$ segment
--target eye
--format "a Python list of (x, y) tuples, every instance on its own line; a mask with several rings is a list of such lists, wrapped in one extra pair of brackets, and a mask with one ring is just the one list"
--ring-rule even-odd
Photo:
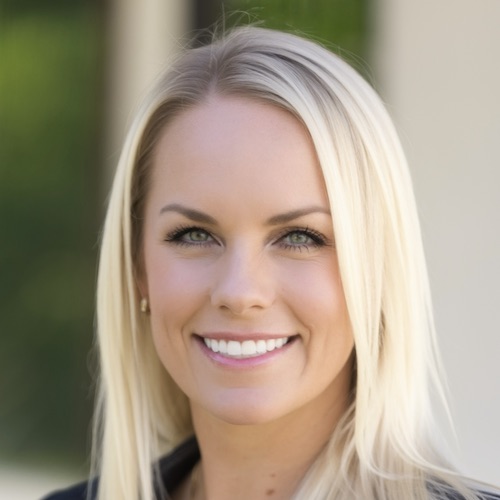
[(198, 227), (179, 227), (167, 234), (165, 241), (179, 245), (194, 246), (203, 246), (212, 244), (216, 242), (212, 235), (207, 231)]
[(286, 238), (291, 244), (298, 245), (302, 245), (311, 243), (312, 239), (309, 235), (302, 232), (297, 231), (289, 234)]
[(279, 238), (278, 242), (284, 249), (296, 250), (300, 251), (303, 249), (311, 249), (327, 245), (327, 239), (319, 232), (306, 228), (298, 228), (287, 232)]

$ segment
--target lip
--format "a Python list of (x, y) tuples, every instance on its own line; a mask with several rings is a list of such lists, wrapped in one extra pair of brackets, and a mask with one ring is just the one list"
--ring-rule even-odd
[(251, 340), (255, 341), (262, 340), (269, 340), (282, 338), (286, 337), (291, 339), (292, 337), (296, 336), (295, 334), (291, 335), (282, 333), (242, 332), (209, 332), (201, 334), (197, 333), (194, 335), (203, 339), (207, 338), (217, 340), (224, 340), (228, 341), (232, 340), (241, 342), (245, 340)]
[[(204, 356), (208, 357), (212, 362), (222, 367), (234, 369), (246, 369), (259, 366), (268, 363), (285, 354), (295, 342), (297, 335), (292, 335), (261, 333), (248, 333), (210, 332), (212, 333), (195, 334), (193, 338)], [(230, 356), (216, 352), (205, 345), (205, 339), (232, 341), (243, 342), (247, 340), (254, 341), (265, 340), (263, 341), (287, 338), (288, 340), (283, 346), (264, 353), (252, 355), (247, 357), (238, 357)]]

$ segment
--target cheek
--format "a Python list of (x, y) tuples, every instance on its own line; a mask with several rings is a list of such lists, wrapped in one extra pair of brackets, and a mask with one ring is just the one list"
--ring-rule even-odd
[(286, 296), (290, 308), (309, 332), (310, 336), (306, 337), (307, 353), (309, 359), (313, 361), (311, 368), (319, 371), (326, 381), (330, 380), (332, 375), (336, 376), (339, 370), (344, 366), (352, 352), (354, 345), (353, 337), (338, 268), (336, 262), (314, 262), (300, 273), (288, 273), (289, 280), (286, 285), (289, 291)]
[(166, 321), (174, 320), (179, 315), (196, 306), (200, 297), (206, 297), (209, 281), (208, 272), (191, 260), (170, 258), (167, 252), (151, 251), (146, 262), (146, 270), (148, 277), (148, 292), (152, 313), (163, 316)]
[(182, 390), (186, 390), (184, 385), (190, 381), (189, 371), (185, 368), (190, 365), (188, 357), (190, 337), (190, 326), (194, 317), (203, 307), (207, 297), (206, 274), (191, 261), (172, 258), (161, 251), (152, 251), (147, 255), (146, 268), (148, 275), (148, 291), (151, 311), (150, 315), (152, 335), (156, 351), (164, 367)]
[(327, 325), (335, 326), (335, 324), (347, 322), (347, 316), (345, 300), (341, 282), (336, 262), (313, 261), (300, 266), (292, 266), (283, 273), (282, 290), (283, 296), (292, 304), (294, 309), (301, 312), (308, 319), (307, 323), (312, 329), (323, 328)]
[(175, 379), (175, 372), (185, 364), (186, 353), (189, 347), (191, 328), (194, 318), (207, 305), (210, 278), (206, 268), (195, 261), (190, 259), (181, 259), (171, 255), (167, 248), (159, 247), (150, 249), (146, 254), (146, 270), (148, 277), (148, 292), (151, 312), (150, 316), (153, 339), (157, 352), (164, 366)]

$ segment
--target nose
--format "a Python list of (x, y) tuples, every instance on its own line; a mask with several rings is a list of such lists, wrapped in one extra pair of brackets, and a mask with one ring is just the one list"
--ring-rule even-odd
[(275, 283), (264, 255), (257, 253), (253, 255), (248, 251), (242, 250), (226, 251), (217, 264), (217, 274), (214, 285), (211, 291), (211, 302), (214, 307), (238, 315), (243, 315), (268, 308), (275, 300)]

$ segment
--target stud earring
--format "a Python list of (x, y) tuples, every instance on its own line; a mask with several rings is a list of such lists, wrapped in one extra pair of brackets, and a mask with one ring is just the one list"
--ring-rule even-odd
[(150, 312), (149, 303), (148, 304), (148, 299), (144, 297), (144, 298), (141, 299), (140, 304), (140, 309), (142, 313), (146, 314)]

